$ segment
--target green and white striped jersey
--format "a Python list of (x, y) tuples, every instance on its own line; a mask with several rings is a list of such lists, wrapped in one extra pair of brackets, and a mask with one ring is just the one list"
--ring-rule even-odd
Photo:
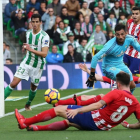
[[(33, 49), (39, 51), (41, 51), (43, 47), (49, 47), (50, 38), (47, 33), (42, 30), (36, 34), (33, 34), (33, 30), (28, 30), (26, 33), (26, 41), (30, 46)], [(31, 66), (35, 68), (38, 68), (43, 69), (43, 67), (45, 63), (45, 58), (44, 58), (40, 56), (36, 55), (33, 53), (29, 51), (27, 51), (26, 55), (23, 61), (26, 64)]]

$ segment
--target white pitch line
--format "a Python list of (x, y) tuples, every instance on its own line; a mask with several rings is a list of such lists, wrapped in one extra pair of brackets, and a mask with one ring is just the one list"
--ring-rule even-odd
[[(80, 92), (76, 93), (75, 94), (78, 95), (79, 95), (90, 92), (91, 91), (98, 90), (96, 88), (94, 89), (92, 89)], [(45, 102), (43, 103), (42, 103), (35, 105), (31, 106), (31, 108), (34, 108), (45, 105), (45, 104), (49, 104)], [(71, 95), (70, 95), (60, 98), (61, 100), (73, 97), (74, 94), (73, 94)], [(15, 114), (13, 113), (15, 112), (10, 112), (1, 117), (0, 118), (11, 115)], [(21, 108), (23, 109), (20, 109), (17, 111), (21, 112), (25, 111), (25, 108)]]

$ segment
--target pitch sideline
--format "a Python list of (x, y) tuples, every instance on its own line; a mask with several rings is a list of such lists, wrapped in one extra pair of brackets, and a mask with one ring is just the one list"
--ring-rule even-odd
[[(79, 95), (90, 92), (91, 91), (97, 90), (97, 88), (93, 88), (95, 89), (92, 89), (80, 92), (76, 93), (74, 93), (74, 94)], [(43, 103), (42, 103), (35, 105), (31, 106), (31, 108), (34, 108), (45, 105), (45, 104), (49, 104), (45, 102)], [(60, 98), (61, 100), (66, 99), (72, 97), (73, 97), (73, 93), (72, 95), (70, 95)], [(15, 112), (10, 112), (4, 115), (5, 116), (0, 117), (1, 118), (11, 115), (15, 114), (13, 113)], [(21, 108), (23, 109), (20, 109), (17, 111), (21, 112), (25, 111), (25, 108)]]

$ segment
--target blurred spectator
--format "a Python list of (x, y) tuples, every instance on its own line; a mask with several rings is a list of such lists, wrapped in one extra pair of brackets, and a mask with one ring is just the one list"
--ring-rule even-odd
[(66, 47), (68, 47), (68, 51), (66, 55), (64, 55), (64, 61), (62, 61), (66, 63), (75, 62), (83, 62), (83, 59), (81, 54), (77, 52), (76, 51), (73, 46), (74, 45), (70, 44)]
[(71, 28), (72, 30), (73, 28), (73, 24), (72, 20), (68, 14), (67, 8), (65, 7), (63, 7), (61, 11), (61, 17), (63, 21), (65, 20), (69, 20), (69, 25)]
[(95, 28), (97, 24), (100, 25), (101, 29), (101, 31), (105, 34), (107, 34), (110, 30), (111, 32), (111, 29), (109, 25), (109, 24), (104, 21), (104, 18), (102, 14), (98, 14), (98, 22), (95, 23), (93, 27), (93, 31), (95, 31)]
[(28, 15), (28, 20), (31, 20), (31, 16), (32, 16), (35, 9), (34, 7), (30, 7), (29, 11), (27, 15)]
[(88, 16), (85, 17), (85, 21), (86, 22), (82, 23), (81, 28), (85, 33), (87, 38), (88, 38), (88, 40), (91, 35), (93, 31), (93, 28), (91, 23), (90, 22), (90, 17)]
[(53, 27), (52, 28), (52, 29), (46, 31), (50, 37), (51, 38), (53, 39), (54, 38), (54, 34), (56, 31), (59, 25), (58, 25), (60, 21), (62, 21), (61, 17), (57, 16), (56, 15), (55, 23)]
[(135, 0), (135, 6), (136, 6), (140, 7), (140, 0)]
[(69, 34), (67, 33), (71, 32), (71, 29), (69, 25), (69, 20), (66, 19), (62, 22), (64, 22), (65, 32), (65, 34)]
[(52, 14), (54, 14), (53, 8), (49, 8), (43, 15), (41, 18), (41, 19), (44, 23), (43, 30), (46, 31), (49, 29), (50, 29), (54, 26), (56, 17)]
[(12, 12), (17, 10), (16, 1), (17, 0), (10, 0), (10, 2), (5, 6), (4, 15), (4, 22), (8, 23), (7, 22), (11, 19), (11, 14)]
[(6, 49), (6, 44), (7, 43), (3, 42), (3, 63), (5, 64), (7, 58), (10, 58), (10, 51)]
[(127, 23), (127, 19), (124, 13), (123, 12), (120, 16), (119, 21), (119, 23), (126, 25)]
[(80, 41), (84, 38), (86, 38), (86, 33), (85, 35), (84, 31), (81, 30), (81, 27), (80, 22), (76, 22), (75, 25), (75, 27), (73, 31), (75, 39), (76, 40), (79, 42), (82, 42)]
[(103, 46), (106, 42), (106, 38), (104, 34), (101, 30), (101, 29), (100, 25), (96, 25), (94, 35), (94, 44), (99, 44), (97, 45), (102, 44)]
[(120, 6), (123, 10), (123, 12), (124, 10), (127, 16), (131, 14), (131, 5), (132, 7), (135, 3), (134, 0), (120, 0)]
[(104, 3), (101, 1), (99, 1), (98, 4), (99, 10), (100, 8), (100, 12), (104, 17), (105, 22), (106, 20), (109, 16), (109, 13), (107, 9), (105, 8), (104, 7)]
[(115, 1), (114, 6), (111, 10), (110, 12), (115, 14), (115, 16), (118, 20), (120, 15), (120, 14), (124, 12), (122, 8), (121, 9), (120, 5), (118, 1)]
[(61, 50), (64, 44), (68, 39), (67, 38), (67, 34), (65, 32), (64, 22), (62, 21), (60, 21), (59, 24), (59, 26), (56, 31), (54, 35), (54, 44), (58, 45), (60, 50)]
[[(94, 7), (97, 7), (98, 5), (96, 5), (96, 1), (95, 0), (89, 4), (89, 8), (91, 11), (93, 11)], [(96, 6), (95, 6), (96, 5)]]
[(78, 42), (74, 40), (74, 35), (71, 31), (68, 35), (68, 41), (64, 44), (63, 49), (63, 55), (67, 54), (68, 50), (68, 44), (72, 44), (74, 48), (75, 48), (79, 47), (79, 43)]
[(93, 13), (91, 14), (90, 18), (90, 22), (93, 26), (94, 22), (96, 22), (98, 21), (98, 18), (97, 17), (100, 12), (99, 7), (94, 7)]
[(45, 13), (47, 9), (46, 8), (46, 2), (41, 2), (40, 6), (39, 13), (41, 16)]
[(110, 13), (109, 18), (107, 18), (106, 22), (109, 24), (112, 30), (115, 30), (115, 27), (117, 23), (117, 19), (115, 17), (114, 13)]
[(39, 10), (40, 6), (40, 3), (36, 2), (36, 0), (30, 0), (26, 7), (26, 9), (27, 15), (31, 7), (33, 7), (37, 10)]
[(17, 8), (20, 9), (24, 9), (25, 7), (25, 0), (16, 0)]
[(52, 53), (49, 53), (46, 58), (47, 63), (62, 63), (63, 59), (64, 59), (62, 54), (56, 52), (58, 51), (57, 46), (53, 45), (52, 48)]
[(108, 41), (114, 37), (113, 31), (109, 31), (109, 33), (108, 33), (106, 38), (107, 40)]
[(7, 43), (6, 48), (6, 49), (10, 51), (10, 47)]
[(9, 65), (13, 64), (13, 60), (11, 58), (7, 58), (6, 61), (7, 62), (4, 64)]
[(92, 54), (86, 49), (85, 48), (86, 44), (87, 46), (87, 40), (86, 39), (82, 39), (80, 46), (76, 49), (77, 52), (82, 54), (83, 60), (85, 62), (91, 62), (92, 56)]
[(54, 12), (54, 14), (55, 16), (60, 15), (61, 15), (61, 12), (62, 6), (58, 1), (60, 0), (53, 0), (53, 2), (46, 7), (49, 8), (53, 8)]
[(33, 14), (39, 14), (39, 12), (36, 8), (33, 12)]
[(88, 10), (88, 4), (85, 0), (82, 5), (82, 9), (78, 10), (81, 12), (82, 12), (84, 17), (87, 16), (89, 16), (93, 13), (92, 12), (89, 8)]
[(71, 16), (71, 18), (73, 18), (77, 15), (76, 14), (80, 9), (80, 5), (78, 1), (76, 0), (68, 0), (64, 6), (67, 8), (69, 16)]
[[(25, 28), (25, 23), (27, 20), (27, 14), (21, 9), (18, 10), (12, 13), (11, 17), (15, 28), (15, 34), (17, 35), (19, 35), (23, 32), (28, 30)], [(21, 14), (25, 13), (24, 14), (24, 15)]]
[(80, 22), (82, 24), (84, 21), (84, 17), (82, 13), (83, 12), (77, 12), (77, 14), (76, 15), (73, 23), (75, 27), (75, 23), (77, 22)]

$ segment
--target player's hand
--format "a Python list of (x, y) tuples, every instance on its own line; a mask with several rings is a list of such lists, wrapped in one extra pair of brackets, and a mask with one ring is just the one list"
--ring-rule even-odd
[(31, 51), (30, 45), (26, 43), (25, 44), (24, 42), (22, 47), (26, 50)]
[(87, 81), (86, 82), (87, 86), (89, 87), (93, 87), (94, 83), (95, 80), (96, 82), (95, 73), (96, 72), (91, 72), (91, 73)]
[(88, 71), (88, 69), (85, 63), (84, 64), (80, 63), (79, 66), (79, 68), (86, 72)]
[(120, 123), (122, 124), (121, 125), (126, 128), (129, 128), (129, 123), (125, 121), (124, 121)]
[(67, 116), (68, 118), (72, 118), (72, 119), (78, 114), (78, 110), (76, 109), (72, 109), (74, 110), (67, 110), (66, 113), (67, 111)]

